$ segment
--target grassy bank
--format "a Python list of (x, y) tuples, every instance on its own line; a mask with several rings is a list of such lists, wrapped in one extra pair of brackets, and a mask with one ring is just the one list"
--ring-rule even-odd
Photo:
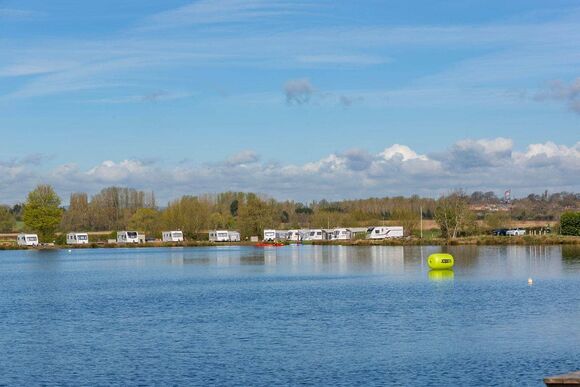
[(580, 245), (580, 237), (553, 235), (539, 235), (537, 236), (529, 235), (518, 237), (494, 236), (481, 236), (465, 237), (449, 240), (442, 238), (406, 238), (379, 240), (370, 240), (366, 239), (349, 241), (327, 241), (313, 242), (313, 244), (328, 245), (376, 246), (398, 246), (433, 245), (563, 245), (565, 244)]
[[(413, 238), (388, 239), (384, 240), (367, 240), (367, 239), (347, 241), (322, 241), (304, 242), (305, 245), (332, 245), (355, 246), (408, 246), (431, 245), (580, 245), (580, 237), (552, 235), (533, 236), (532, 235), (519, 237), (489, 236), (468, 237), (449, 240), (441, 238), (431, 238), (427, 239)], [(220, 246), (254, 246), (253, 242), (221, 243), (217, 243), (206, 241), (188, 241), (181, 243), (150, 242), (143, 244), (122, 244), (92, 243), (85, 245), (57, 245), (44, 248), (49, 249), (78, 249), (101, 248), (139, 248), (172, 247), (197, 247)], [(36, 249), (17, 246), (15, 243), (10, 242), (0, 243), (0, 250), (17, 250)]]

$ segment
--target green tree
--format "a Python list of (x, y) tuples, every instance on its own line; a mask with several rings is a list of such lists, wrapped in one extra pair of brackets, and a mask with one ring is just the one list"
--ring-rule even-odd
[(467, 197), (463, 191), (455, 191), (448, 195), (440, 198), (435, 209), (435, 219), (441, 230), (442, 236), (448, 239), (452, 239), (457, 237), (460, 231), (464, 231), (469, 224), (472, 218), (467, 202)]
[(41, 241), (45, 242), (52, 241), (55, 235), (55, 232), (61, 221), (62, 215), (62, 209), (60, 208), (61, 200), (54, 190), (50, 185), (39, 185), (32, 191), (28, 195), (24, 208), (23, 220), (27, 228), (37, 233)]
[(9, 207), (4, 206), (0, 206), (0, 232), (12, 232), (16, 224), (15, 218), (11, 212)]
[(580, 236), (580, 212), (566, 212), (561, 215), (560, 220), (560, 231), (562, 235)]
[(140, 208), (132, 215), (128, 222), (129, 228), (134, 229), (140, 231), (144, 231), (148, 235), (153, 235), (157, 236), (163, 230), (160, 230), (160, 213), (158, 210), (151, 208)]
[(274, 208), (267, 202), (263, 200), (256, 195), (252, 193), (248, 194), (245, 202), (240, 207), (238, 213), (238, 224), (241, 233), (243, 237), (260, 236), (265, 228), (274, 227), (274, 220), (275, 216)]
[(238, 214), (239, 205), (239, 201), (240, 200), (236, 199), (232, 201), (230, 205), (230, 212), (231, 216), (236, 217)]
[(208, 200), (199, 198), (194, 196), (183, 196), (181, 199), (171, 202), (167, 208), (163, 212), (162, 217), (164, 226), (169, 230), (181, 230), (187, 235), (192, 238), (201, 232), (207, 229), (211, 214), (211, 204)]
[(86, 193), (72, 193), (70, 197), (69, 208), (64, 212), (61, 224), (61, 230), (65, 232), (76, 231), (86, 231), (90, 229), (90, 220), (89, 222), (90, 210), (88, 196)]

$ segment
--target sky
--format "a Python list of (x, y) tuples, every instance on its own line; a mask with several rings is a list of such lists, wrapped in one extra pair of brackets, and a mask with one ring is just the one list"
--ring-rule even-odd
[(0, 203), (11, 204), (25, 200), (26, 193), (41, 183), (52, 184), (67, 203), (70, 192), (94, 193), (113, 184), (155, 191), (162, 203), (186, 194), (214, 193), (231, 190), (255, 191), (277, 198), (303, 201), (417, 194), (434, 198), (455, 189), (503, 192), (510, 188), (515, 196), (544, 191), (580, 191), (580, 4), (576, 1), (496, 0), (399, 1), (189, 0), (48, 0), (0, 0)]

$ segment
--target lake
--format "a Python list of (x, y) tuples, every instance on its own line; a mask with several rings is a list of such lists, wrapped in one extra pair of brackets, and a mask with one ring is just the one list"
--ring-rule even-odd
[[(225, 246), (202, 248), (165, 248), (38, 251), (0, 251), (0, 384), (21, 385), (241, 385), (248, 386), (293, 385), (542, 385), (543, 376), (580, 370), (580, 248), (575, 246), (405, 247), (288, 246), (276, 249)], [(431, 272), (425, 263), (429, 254), (444, 251), (454, 254), (457, 263), (453, 271)]]

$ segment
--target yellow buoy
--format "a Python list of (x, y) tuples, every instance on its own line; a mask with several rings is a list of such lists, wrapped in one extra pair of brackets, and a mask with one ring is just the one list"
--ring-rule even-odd
[(428, 264), (431, 269), (451, 269), (454, 265), (454, 259), (452, 255), (444, 253), (437, 253), (429, 256), (428, 259)]

